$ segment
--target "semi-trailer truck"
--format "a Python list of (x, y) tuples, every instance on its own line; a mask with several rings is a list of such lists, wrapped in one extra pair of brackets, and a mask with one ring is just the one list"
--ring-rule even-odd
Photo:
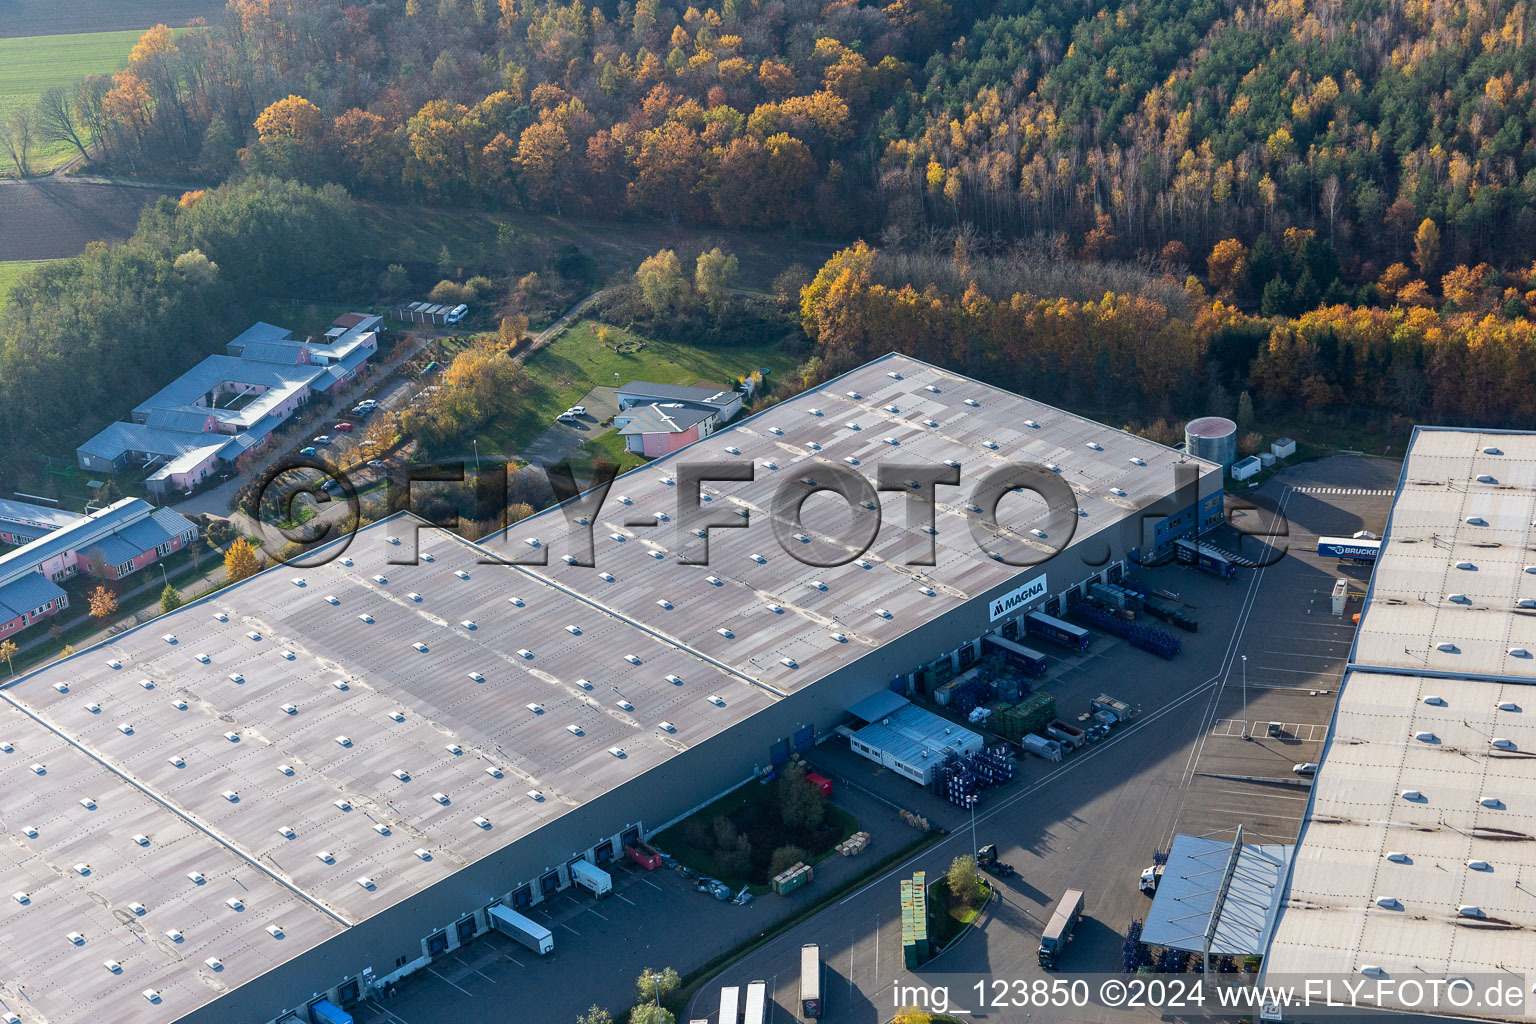
[(743, 1024), (765, 1024), (766, 999), (766, 981), (756, 980), (748, 984), (744, 1008)]
[(1205, 544), (1181, 538), (1174, 541), (1175, 558), (1179, 563), (1193, 566), (1198, 569), (1220, 578), (1229, 579), (1235, 575), (1236, 565), (1219, 552)]
[(820, 1018), (822, 1014), (821, 980), (822, 966), (818, 944), (804, 944), (801, 951), (801, 977), (800, 986), (801, 1016), (804, 1021), (811, 1021)]
[(1043, 933), (1037, 955), (1039, 965), (1049, 969), (1054, 968), (1061, 953), (1069, 940), (1082, 912), (1083, 894), (1081, 890), (1068, 889), (1056, 907)]
[(1040, 612), (1032, 612), (1025, 616), (1025, 623), (1028, 633), (1043, 637), (1070, 649), (1081, 652), (1087, 650), (1091, 639), (1091, 634), (1085, 629)]
[(573, 882), (587, 889), (600, 899), (612, 892), (612, 880), (608, 873), (590, 862), (583, 859), (570, 863), (570, 872)]
[(740, 1016), (740, 990), (738, 986), (724, 986), (721, 988), (718, 1015), (718, 1024), (739, 1024)]
[(488, 921), (492, 929), (510, 937), (538, 955), (543, 955), (552, 951), (554, 946), (552, 933), (549, 929), (501, 904), (497, 904), (490, 907), (487, 913)]

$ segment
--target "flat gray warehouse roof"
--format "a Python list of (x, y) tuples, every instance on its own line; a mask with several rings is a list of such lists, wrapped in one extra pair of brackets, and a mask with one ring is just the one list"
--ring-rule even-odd
[[(1289, 889), (1264, 970), (1271, 975), (1352, 974), (1376, 968), (1387, 978), (1536, 973), (1536, 905), (1528, 885), (1536, 872), (1536, 670), (1536, 623), (1521, 602), (1536, 599), (1536, 475), (1536, 435), (1419, 427), (1413, 438), (1380, 556), (1296, 851)], [(1491, 1013), (1474, 1007), (1458, 1011), (1469, 1016)]]
[[(1220, 489), (1219, 467), (905, 357), (888, 356), (620, 478), (596, 520), (596, 568), (568, 565), (561, 556), (580, 551), (559, 508), (520, 523), (487, 550), (428, 529), (419, 533), (421, 560), (412, 565), (418, 521), (400, 516), (361, 531), (341, 558), (314, 569), (275, 568), (0, 689), (12, 706), (12, 749), (0, 754), (0, 816), (11, 852), (0, 856), (0, 888), (43, 898), (0, 903), (1, 979), (51, 1021), (158, 1022), (177, 1018), (666, 761), (898, 637), (1008, 583), (1045, 571), (995, 562), (972, 541), (964, 503), (975, 480), (1007, 459), (1055, 463), (1082, 505), (1076, 539), (1113, 527), (1174, 491), (1174, 464), (1194, 465), (1205, 491)], [(937, 566), (906, 566), (932, 539), (907, 525), (898, 499), (864, 558), (833, 569), (808, 566), (780, 550), (766, 515), (780, 477), (854, 459), (870, 477), (882, 460), (962, 464), (963, 487), (941, 491)], [(752, 513), (748, 529), (713, 531), (707, 567), (682, 564), (674, 472), (685, 459), (757, 464), (756, 482), (709, 484), (710, 505)], [(494, 560), (545, 554), (549, 566), (507, 567)], [(1029, 516), (1025, 497), (1006, 497), (1002, 517)], [(624, 524), (638, 516), (659, 524), (647, 530)], [(91, 876), (71, 875), (74, 863), (90, 863)], [(35, 817), (37, 839), (16, 831)], [(224, 902), (239, 888), (241, 909)]]

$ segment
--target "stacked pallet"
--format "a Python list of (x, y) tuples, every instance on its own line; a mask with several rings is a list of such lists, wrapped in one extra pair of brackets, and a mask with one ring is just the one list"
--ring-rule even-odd
[(903, 950), (906, 967), (910, 970), (914, 970), (930, 957), (926, 898), (926, 873), (919, 871), (910, 879), (904, 879), (901, 883), (901, 921)]
[(851, 856), (862, 852), (869, 844), (871, 837), (867, 831), (860, 831), (855, 833), (836, 847), (837, 852), (844, 856)]

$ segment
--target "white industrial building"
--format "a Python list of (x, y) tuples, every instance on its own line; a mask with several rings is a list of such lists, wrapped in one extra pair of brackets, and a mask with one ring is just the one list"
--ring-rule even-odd
[[(1389, 980), (1465, 977), (1484, 990), (1493, 978), (1528, 986), (1536, 971), (1536, 662), (1536, 434), (1420, 427), (1413, 436), (1300, 836), (1275, 933), (1264, 966), (1266, 978), (1344, 975)], [(1461, 1016), (1519, 1017), (1521, 1012), (1475, 1005), (1454, 1011)], [(1389, 1003), (1387, 1009), (1425, 1009)]]
[[(943, 663), (953, 672), (975, 662), (985, 634), (1017, 632), (1019, 617), (1035, 609), (1061, 611), (1140, 552), (1161, 551), (1221, 515), (1221, 467), (904, 356), (888, 355), (618, 478), (599, 507), (589, 494), (473, 545), (400, 514), (334, 544), (323, 566), (272, 569), (0, 687), (0, 891), (16, 895), (0, 902), (0, 1008), (34, 1024), (145, 1024), (312, 1019), (323, 1000), (345, 1006), (476, 937), (494, 907), (532, 908), (570, 883), (571, 864), (616, 859), (625, 840), (651, 833), (831, 732), (859, 701)], [(984, 475), (1013, 462), (1035, 462), (1068, 486), (1074, 507), (1050, 508), (1030, 494), (1007, 498), (1001, 532), (980, 544), (970, 497)], [(897, 492), (857, 506), (818, 496), (805, 503), (804, 539), (771, 513), (782, 480), (828, 479), (846, 467), (874, 481), (882, 464), (896, 467)], [(702, 503), (742, 529), (708, 529), (707, 546), (686, 523), (688, 465), (748, 467), (754, 478), (705, 482)], [(909, 520), (903, 468), (955, 466), (961, 485), (939, 487), (936, 526)], [(845, 537), (851, 520), (878, 526), (866, 548), (822, 565), (806, 564), (812, 538)], [(1005, 564), (991, 553), (1005, 542), (1039, 555), (1036, 565)]]

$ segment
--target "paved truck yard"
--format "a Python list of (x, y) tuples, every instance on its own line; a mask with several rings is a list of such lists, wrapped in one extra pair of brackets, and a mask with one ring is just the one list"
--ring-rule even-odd
[[(860, 799), (859, 819), (885, 809), (870, 850), (837, 866), (857, 871), (913, 836), (884, 801), (921, 814), (950, 833), (934, 845), (801, 922), (702, 985), (680, 1019), (714, 1018), (720, 985), (767, 980), (773, 997), (772, 1021), (795, 1021), (800, 945), (818, 942), (826, 966), (824, 1022), (872, 1024), (889, 1019), (892, 982), (972, 983), (978, 973), (1004, 979), (1049, 977), (1035, 962), (1040, 931), (1062, 890), (1083, 888), (1087, 907), (1057, 974), (1118, 971), (1125, 930), (1150, 904), (1137, 887), (1139, 872), (1176, 832), (1199, 835), (1242, 826), (1270, 842), (1294, 842), (1309, 790), (1292, 766), (1318, 759), (1369, 571), (1316, 556), (1316, 537), (1382, 529), (1401, 464), (1379, 459), (1336, 457), (1290, 469), (1254, 492), (1228, 498), (1229, 508), (1251, 501), (1267, 509), (1234, 516), (1234, 523), (1252, 532), (1275, 533), (1273, 511), (1282, 511), (1288, 535), (1266, 543), (1287, 548), (1284, 557), (1264, 558), (1259, 542), (1229, 534), (1216, 543), (1266, 565), (1224, 581), (1176, 564), (1138, 572), (1145, 585), (1176, 594), (1201, 627), (1169, 662), (1100, 634), (1084, 657), (1056, 656), (1042, 686), (1069, 722), (1103, 691), (1141, 709), (1138, 718), (1057, 764), (1022, 755), (1014, 781), (985, 794), (975, 817), (976, 842), (993, 844), (1019, 874), (998, 881), (1001, 896), (957, 946), (913, 975), (903, 968), (896, 899), (898, 880), (921, 868), (933, 878), (972, 846), (971, 816), (830, 739), (807, 754), (813, 766), (834, 779), (836, 801)], [(785, 904), (770, 894), (742, 908), (701, 896), (676, 872), (641, 873), (628, 865), (614, 876), (618, 899), (596, 904), (578, 892), (552, 908), (563, 946), (541, 963), (497, 935), (456, 952), (462, 963), (405, 981), (394, 999), (372, 1004), (358, 1018), (410, 1024), (455, 1020), (488, 1012), (513, 991), (534, 984), (546, 995), (518, 1012), (529, 1024), (566, 1024), (591, 1004), (625, 1007), (640, 968), (670, 965), (685, 973), (776, 921)], [(1332, 616), (1329, 593), (1338, 577), (1354, 580), (1344, 616)], [(1040, 1019), (1105, 1020), (1114, 1011), (1089, 1009)], [(831, 886), (821, 876), (795, 896), (810, 899)], [(1247, 655), (1247, 740), (1243, 740), (1243, 655)], [(1269, 736), (1269, 722), (1281, 722), (1281, 736)]]

